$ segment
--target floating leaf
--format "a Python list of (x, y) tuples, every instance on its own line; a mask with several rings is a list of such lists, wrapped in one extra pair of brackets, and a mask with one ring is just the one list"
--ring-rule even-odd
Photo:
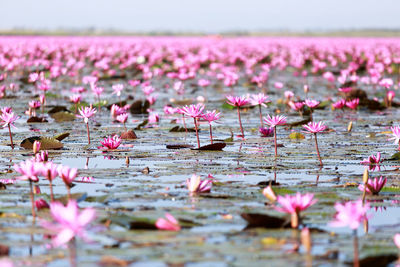
[(43, 117), (37, 117), (33, 116), (35, 117), (30, 117), (27, 121), (27, 123), (44, 123), (49, 122)]
[(289, 136), (290, 139), (295, 140), (300, 140), (305, 138), (305, 137), (302, 133), (296, 132), (292, 132)]
[(62, 133), (54, 136), (53, 138), (58, 139), (56, 140), (61, 141), (68, 137), (70, 134), (69, 132), (64, 132), (66, 133)]
[[(382, 255), (378, 255), (370, 256), (360, 259), (359, 264), (360, 267), (367, 267), (371, 266), (378, 267), (383, 267), (387, 266), (391, 263), (395, 261), (397, 259), (397, 255), (395, 254), (386, 254)], [(353, 262), (346, 262), (347, 265), (349, 265), (353, 266)]]
[(391, 156), (388, 160), (400, 160), (400, 152), (397, 152)]
[(246, 228), (261, 227), (272, 229), (279, 228), (290, 228), (290, 222), (289, 220), (278, 217), (272, 216), (266, 214), (250, 213), (242, 213), (241, 216), (244, 220), (246, 220), (248, 224)]
[(148, 120), (146, 119), (136, 127), (133, 129), (137, 130), (141, 130), (141, 128), (148, 124)]
[(130, 109), (131, 114), (146, 114), (148, 113), (147, 109), (150, 107), (150, 103), (146, 100), (145, 101), (139, 100), (138, 100), (131, 104)]
[(210, 151), (222, 151), (222, 149), (226, 147), (226, 143), (212, 143), (214, 144), (210, 144), (208, 145), (202, 146), (199, 148), (192, 148), (192, 150)]
[(52, 113), (51, 116), (56, 122), (73, 121), (76, 119), (76, 118), (75, 114), (69, 112), (63, 111), (59, 111), (61, 112)]
[(174, 144), (170, 145), (166, 145), (166, 148), (169, 149), (179, 149), (188, 148), (192, 148), (193, 146), (194, 145), (184, 144)]
[(293, 127), (306, 124), (309, 122), (311, 122), (311, 117), (308, 118), (300, 121), (289, 123), (287, 124), (288, 126)]
[(54, 138), (50, 137), (51, 138), (47, 137), (33, 136), (35, 137), (30, 137), (25, 139), (21, 142), (20, 146), (26, 149), (33, 149), (33, 145), (34, 141), (40, 141), (41, 143), (41, 150), (54, 150), (61, 149), (63, 148), (63, 144), (58, 140)]
[(221, 107), (221, 108), (229, 110), (231, 110), (235, 109), (235, 107), (231, 105), (227, 104), (229, 103), (224, 102)]
[[(186, 129), (184, 127), (176, 126), (172, 128), (168, 131), (171, 132), (186, 132)], [(187, 128), (187, 132), (195, 132), (195, 129), (191, 128)]]
[(49, 113), (47, 114), (51, 114), (59, 112), (71, 112), (64, 106), (55, 106), (47, 112)]

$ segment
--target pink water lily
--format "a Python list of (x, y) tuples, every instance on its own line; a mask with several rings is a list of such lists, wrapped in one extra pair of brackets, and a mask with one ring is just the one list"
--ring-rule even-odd
[(117, 149), (121, 143), (121, 140), (119, 136), (115, 135), (113, 136), (109, 136), (103, 139), (105, 140), (99, 142), (104, 146), (102, 148), (109, 150)]
[(3, 124), (2, 126), (3, 128), (8, 127), (10, 140), (12, 149), (14, 149), (14, 147), (11, 130), (11, 126), (15, 128), (14, 122), (19, 119), (19, 116), (15, 115), (12, 111), (12, 109), (8, 107), (5, 107), (1, 109), (0, 119), (1, 119)]
[(283, 197), (278, 195), (276, 200), (279, 205), (281, 206), (274, 208), (278, 211), (285, 213), (291, 214), (292, 216), (292, 226), (293, 228), (297, 228), (299, 223), (299, 217), (300, 213), (316, 203), (317, 201), (318, 200), (314, 199), (314, 195), (312, 194), (307, 193), (303, 195), (297, 191), (296, 195), (290, 196), (292, 195), (286, 195)]
[(206, 180), (201, 180), (200, 176), (193, 174), (186, 182), (188, 189), (190, 193), (203, 193), (210, 192), (211, 190), (212, 184), (212, 180), (204, 179)]
[(269, 116), (263, 120), (271, 127), (273, 127), (274, 131), (274, 139), (275, 153), (275, 157), (277, 157), (277, 139), (276, 126), (281, 125), (285, 125), (286, 123), (286, 117), (281, 115), (273, 116), (272, 118), (270, 115), (266, 115)]
[(42, 220), (41, 225), (48, 230), (56, 234), (52, 241), (53, 246), (58, 247), (62, 245), (67, 244), (72, 238), (76, 237), (80, 237), (87, 241), (88, 240), (87, 236), (86, 231), (87, 226), (95, 219), (96, 215), (95, 210), (91, 208), (87, 208), (80, 212), (76, 200), (70, 200), (66, 206), (58, 202), (54, 202), (50, 204), (50, 211), (55, 223)]
[(379, 193), (383, 188), (387, 181), (387, 178), (385, 178), (381, 176), (380, 178), (375, 177), (374, 179), (369, 179), (367, 185), (366, 183), (366, 187), (364, 184), (360, 184), (358, 187), (360, 191), (364, 192), (365, 189), (366, 193), (374, 195), (378, 195)]
[(97, 111), (97, 110), (90, 105), (90, 107), (82, 107), (79, 109), (80, 117), (78, 114), (78, 117), (83, 118), (85, 123), (86, 123), (87, 128), (88, 144), (89, 146), (90, 144), (90, 140), (89, 123), (88, 125), (89, 118), (93, 116)]
[(354, 99), (350, 101), (346, 101), (345, 105), (351, 109), (355, 110), (359, 104), (359, 98), (355, 98), (357, 99)]
[(178, 221), (170, 214), (166, 212), (165, 217), (167, 219), (161, 218), (157, 219), (156, 223), (155, 224), (156, 227), (161, 230), (174, 231), (180, 231), (181, 229), (181, 228)]
[(373, 164), (377, 164), (381, 163), (381, 154), (379, 151), (376, 155), (375, 157), (375, 155), (371, 155), (367, 158), (363, 159), (364, 160), (359, 163), (363, 164), (367, 164), (365, 165)]
[(336, 212), (334, 221), (330, 222), (330, 226), (337, 227), (344, 227), (346, 226), (354, 230), (357, 229), (362, 222), (368, 219), (366, 212), (370, 209), (369, 203), (363, 204), (362, 200), (357, 201), (353, 202), (350, 201), (343, 204), (337, 202), (335, 205)]
[(67, 189), (67, 193), (68, 199), (69, 201), (71, 199), (71, 195), (70, 190), (72, 186), (72, 182), (74, 181), (77, 176), (78, 170), (75, 168), (71, 168), (68, 166), (63, 165), (59, 165), (57, 168), (57, 171), (60, 178), (62, 178), (63, 181)]
[(265, 127), (261, 127), (260, 126), (259, 131), (262, 137), (270, 137), (274, 135), (274, 127), (269, 127), (271, 128)]
[(244, 106), (250, 103), (250, 101), (247, 96), (227, 96), (227, 103), (230, 105), (237, 107), (237, 111), (238, 115), (239, 124), (241, 132), (241, 137), (244, 138), (244, 133), (242, 125), (241, 117), (240, 112), (240, 107)]
[(314, 134), (315, 144), (318, 157), (320, 164), (321, 167), (323, 164), (320, 155), (317, 138), (317, 133), (324, 131), (326, 128), (326, 126), (321, 122), (315, 123), (317, 122), (310, 122), (306, 125), (303, 125), (304, 128), (310, 133)]
[(345, 99), (341, 99), (336, 102), (332, 103), (332, 107), (336, 109), (343, 109), (346, 104), (346, 100)]
[(260, 94), (253, 94), (250, 99), (251, 105), (256, 106), (258, 105), (259, 109), (259, 114), (261, 127), (263, 127), (263, 123), (261, 106), (262, 106), (266, 107), (266, 103), (272, 102), (268, 99), (269, 97), (262, 93), (258, 93)]
[(211, 111), (207, 111), (200, 116), (209, 123), (210, 139), (211, 144), (213, 144), (212, 127), (212, 122), (216, 121), (220, 119), (220, 113), (215, 110)]
[(199, 138), (197, 122), (197, 118), (201, 116), (204, 109), (204, 105), (202, 104), (198, 104), (196, 105), (184, 106), (181, 110), (182, 114), (184, 114), (194, 119), (194, 125), (195, 127), (197, 140), (198, 148), (200, 148), (200, 142)]

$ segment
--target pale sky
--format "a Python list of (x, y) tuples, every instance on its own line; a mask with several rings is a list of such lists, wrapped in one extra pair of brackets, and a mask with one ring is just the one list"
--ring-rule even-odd
[(0, 0), (1, 11), (0, 20), (0, 29), (7, 29), (18, 28), (53, 30), (58, 28), (73, 29), (85, 29), (92, 27), (99, 29), (112, 29), (127, 31), (139, 31), (143, 32), (155, 30), (162, 31), (198, 31), (208, 33), (216, 33), (225, 31), (238, 30), (254, 31), (261, 30), (285, 30), (296, 31), (319, 30), (340, 30), (374, 28), (400, 29), (400, 0), (251, 0), (118, 0)]

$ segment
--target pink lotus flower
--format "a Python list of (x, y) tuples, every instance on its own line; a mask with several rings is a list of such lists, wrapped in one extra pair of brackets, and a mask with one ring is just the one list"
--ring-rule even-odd
[(11, 108), (6, 107), (1, 109), (2, 113), (0, 116), (0, 120), (1, 119), (3, 124), (2, 126), (3, 128), (8, 127), (10, 140), (12, 149), (14, 149), (14, 146), (12, 137), (11, 128), (10, 126), (12, 126), (15, 128), (14, 122), (20, 117), (16, 115), (12, 112)]
[(112, 86), (113, 92), (113, 94), (116, 94), (119, 98), (123, 89), (124, 89), (124, 85), (122, 84), (116, 84)]
[(308, 99), (305, 100), (305, 105), (309, 107), (311, 109), (315, 109), (313, 108), (319, 107), (317, 106), (321, 103), (319, 101)]
[(264, 120), (269, 126), (274, 127), (278, 126), (279, 125), (285, 125), (286, 123), (286, 117), (282, 115), (278, 115), (271, 117), (270, 115), (266, 115), (269, 117), (265, 118), (264, 119)]
[(330, 226), (337, 227), (342, 227), (347, 226), (353, 230), (357, 229), (362, 222), (368, 219), (366, 212), (367, 212), (370, 207), (368, 203), (363, 204), (362, 200), (359, 200), (355, 202), (350, 201), (343, 204), (339, 203), (335, 204), (336, 213), (335, 216), (335, 220), (330, 223)]
[(262, 93), (258, 93), (260, 94), (252, 94), (249, 100), (250, 100), (251, 105), (256, 106), (256, 105), (260, 105), (266, 107), (266, 103), (272, 102), (269, 99), (269, 97)]
[(284, 95), (287, 100), (289, 100), (294, 97), (294, 93), (291, 91), (288, 90), (284, 92)]
[(80, 102), (81, 100), (81, 95), (79, 94), (75, 94), (71, 96), (70, 95), (70, 100), (71, 102), (76, 104)]
[(181, 229), (181, 228), (178, 221), (170, 214), (168, 213), (165, 214), (166, 219), (162, 218), (159, 218), (156, 222), (155, 224), (157, 228), (161, 230), (174, 231), (180, 231)]
[(13, 167), (15, 171), (21, 174), (21, 176), (18, 176), (17, 179), (22, 180), (29, 180), (33, 182), (38, 182), (39, 180), (38, 176), (40, 175), (41, 171), (41, 164), (33, 161), (31, 160), (27, 160), (22, 162), (21, 161), (18, 165), (16, 164), (15, 163)]
[(97, 110), (90, 105), (90, 107), (81, 107), (79, 110), (80, 116), (77, 117), (84, 118), (84, 122), (85, 122), (87, 127), (88, 145), (90, 145), (90, 140), (89, 123), (88, 125), (89, 118), (93, 116), (97, 111)]
[(36, 109), (40, 107), (41, 106), (41, 102), (37, 100), (31, 100), (33, 101), (29, 101), (29, 107), (33, 108), (31, 109)]
[(119, 106), (115, 104), (114, 103), (111, 107), (111, 111), (110, 109), (111, 115), (114, 119), (115, 118), (120, 115), (123, 114), (127, 113), (126, 112), (125, 108)]
[(184, 106), (181, 110), (184, 114), (190, 117), (195, 118), (200, 117), (204, 108), (204, 105), (202, 104), (198, 104), (194, 105), (195, 104), (188, 106)]
[(394, 235), (394, 241), (395, 245), (399, 248), (397, 249), (400, 249), (400, 234), (398, 233)]
[(36, 153), (34, 157), (33, 156), (32, 161), (37, 162), (47, 162), (48, 160), (48, 151), (41, 151), (40, 153)]
[(359, 163), (367, 165), (373, 164), (377, 164), (381, 163), (381, 154), (379, 151), (376, 156), (372, 155), (367, 158), (363, 159), (364, 160)]
[(48, 209), (50, 207), (48, 203), (43, 199), (39, 199), (35, 201), (35, 206), (37, 210), (46, 209)]
[(160, 119), (160, 117), (158, 113), (154, 112), (153, 112), (149, 114), (148, 118), (148, 122), (151, 123), (158, 123)]
[(66, 206), (58, 202), (54, 202), (50, 204), (50, 211), (55, 223), (53, 223), (46, 221), (41, 221), (41, 226), (57, 234), (52, 241), (53, 246), (57, 247), (63, 245), (67, 243), (76, 236), (83, 238), (84, 240), (88, 240), (86, 233), (86, 228), (91, 221), (95, 219), (95, 210), (91, 208), (87, 208), (80, 212), (79, 213), (77, 202), (74, 200), (70, 200)]
[(121, 142), (121, 140), (119, 136), (115, 135), (114, 136), (110, 136), (106, 138), (102, 141), (99, 142), (105, 147), (101, 147), (108, 150), (110, 150), (117, 149), (119, 146)]
[(293, 102), (291, 101), (288, 103), (291, 108), (296, 111), (298, 111), (302, 110), (303, 106), (304, 106), (304, 102)]
[(281, 82), (275, 82), (274, 85), (275, 88), (278, 89), (282, 89), (284, 86), (285, 85)]
[(386, 79), (382, 79), (379, 83), (379, 85), (385, 88), (386, 89), (388, 89), (393, 86), (393, 80), (389, 78), (384, 78)]
[(389, 102), (393, 102), (391, 101), (393, 100), (395, 96), (395, 92), (393, 91), (388, 91), (386, 95), (387, 98)]
[(364, 188), (366, 192), (373, 195), (378, 195), (386, 183), (387, 182), (387, 178), (383, 178), (382, 175), (379, 179), (376, 177), (373, 179), (369, 179), (365, 189), (365, 187), (364, 184), (360, 184), (358, 187), (360, 191), (364, 192)]
[(128, 114), (127, 113), (123, 113), (119, 115), (116, 117), (116, 119), (117, 121), (124, 124), (126, 123), (128, 118)]
[(209, 125), (210, 134), (210, 138), (211, 144), (213, 144), (212, 127), (212, 122), (219, 120), (220, 116), (220, 113), (215, 110), (211, 111), (206, 111), (206, 113), (204, 113), (200, 116), (205, 120), (208, 121)]
[(104, 91), (104, 87), (100, 87), (95, 85), (91, 87), (92, 92), (98, 96), (99, 97)]
[(336, 102), (332, 104), (332, 107), (336, 109), (343, 109), (346, 104), (346, 100), (345, 99), (341, 99)]
[(274, 127), (266, 128), (268, 127), (261, 127), (260, 126), (259, 131), (262, 137), (270, 137), (274, 135)]
[(273, 116), (272, 118), (269, 114), (268, 117), (269, 118), (264, 118), (264, 121), (274, 129), (274, 139), (275, 153), (275, 157), (277, 157), (277, 139), (276, 126), (286, 124), (286, 117), (281, 115)]
[(199, 79), (198, 81), (198, 85), (202, 87), (206, 87), (210, 85), (211, 82), (209, 80), (203, 79)]
[(392, 137), (387, 140), (395, 140), (394, 143), (394, 144), (398, 144), (399, 145), (398, 149), (400, 150), (400, 127), (398, 126), (393, 126), (395, 127), (391, 127), (391, 129), (393, 137)]
[(345, 93), (350, 93), (348, 92), (352, 91), (352, 87), (345, 87), (341, 88), (338, 88), (338, 91)]
[(326, 128), (326, 127), (323, 123), (323, 122), (316, 123), (314, 122), (310, 122), (306, 125), (303, 125), (303, 127), (311, 133), (314, 134), (315, 144), (318, 157), (320, 164), (321, 167), (323, 164), (320, 155), (318, 145), (317, 137), (317, 133), (325, 130)]
[(318, 133), (323, 131), (327, 128), (326, 127), (322, 121), (317, 123), (315, 122), (310, 122), (306, 125), (303, 125), (303, 129), (304, 128), (311, 133)]
[(268, 199), (273, 202), (275, 202), (277, 199), (277, 197), (271, 186), (272, 185), (269, 185), (263, 189), (262, 194)]
[(97, 111), (95, 107), (94, 109), (91, 104), (89, 107), (83, 107), (79, 108), (80, 117), (78, 114), (78, 117), (83, 118), (85, 123), (88, 123), (89, 118), (93, 116)]
[(189, 192), (192, 193), (203, 193), (210, 192), (211, 190), (212, 184), (212, 180), (201, 180), (199, 175), (193, 174), (189, 180), (188, 178), (186, 182)]
[(345, 105), (351, 109), (354, 109), (352, 110), (356, 109), (359, 104), (359, 98), (355, 98), (357, 99), (354, 99), (350, 101), (346, 101), (346, 104)]
[(247, 96), (227, 96), (227, 103), (230, 105), (238, 107), (244, 106), (250, 103), (250, 101)]
[(274, 208), (278, 211), (291, 214), (291, 224), (292, 228), (297, 228), (299, 225), (299, 221), (300, 213), (317, 202), (317, 200), (312, 198), (315, 196), (312, 194), (308, 194), (308, 193), (303, 195), (298, 192), (295, 196), (286, 195), (285, 197), (279, 196), (277, 196), (277, 202), (282, 206)]
[(60, 176), (67, 187), (71, 187), (72, 182), (73, 182), (77, 175), (77, 169), (75, 168), (71, 168), (68, 166), (63, 165), (59, 165), (57, 168), (58, 175)]

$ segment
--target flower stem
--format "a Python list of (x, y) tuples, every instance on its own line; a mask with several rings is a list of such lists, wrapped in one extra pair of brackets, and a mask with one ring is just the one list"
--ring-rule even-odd
[(185, 117), (183, 113), (182, 116), (183, 124), (184, 126), (186, 134), (188, 131), (185, 120)]
[(275, 153), (275, 159), (277, 156), (277, 137), (276, 126), (274, 126), (274, 139)]
[(198, 130), (196, 118), (192, 118), (194, 119), (194, 125), (195, 127), (197, 140), (198, 148), (200, 148), (200, 143), (199, 139)]
[(67, 194), (68, 202), (71, 200), (71, 196), (70, 187), (69, 185), (66, 185), (67, 190)]
[(86, 123), (87, 129), (88, 143), (89, 146), (91, 142), (90, 141), (90, 135), (88, 122)]
[(14, 149), (13, 141), (12, 136), (10, 125), (11, 124), (8, 124), (9, 136), (10, 136), (11, 148)]
[(323, 165), (320, 155), (319, 148), (318, 149), (317, 135), (318, 134), (314, 133), (315, 138), (315, 142), (316, 148), (317, 153), (320, 164), (320, 166), (324, 166)]
[(262, 116), (262, 109), (260, 104), (259, 106), (259, 115), (260, 119), (261, 127), (264, 127)]
[(79, 103), (75, 103), (75, 114), (77, 114), (78, 106), (77, 108), (78, 104)]
[(68, 245), (70, 260), (70, 266), (72, 267), (76, 267), (77, 265), (77, 255), (76, 244), (76, 240), (74, 236), (70, 241)]
[(358, 267), (360, 266), (359, 261), (358, 244), (357, 230), (355, 228), (353, 231), (353, 240), (354, 256), (353, 265), (354, 267)]
[(241, 120), (240, 111), (240, 107), (237, 107), (238, 116), (239, 122), (241, 133), (243, 138), (245, 137), (244, 134), (244, 133)]
[(212, 129), (212, 127), (211, 122), (209, 125), (210, 131), (210, 139), (212, 145), (213, 143)]
[(30, 193), (31, 207), (32, 205), (31, 210), (33, 218), (33, 222), (35, 222), (36, 215), (35, 210), (34, 198), (33, 189), (32, 180), (29, 179), (30, 187)]
[(50, 192), (50, 196), (51, 202), (54, 202), (54, 198), (53, 189), (52, 180), (49, 176), (49, 182)]

